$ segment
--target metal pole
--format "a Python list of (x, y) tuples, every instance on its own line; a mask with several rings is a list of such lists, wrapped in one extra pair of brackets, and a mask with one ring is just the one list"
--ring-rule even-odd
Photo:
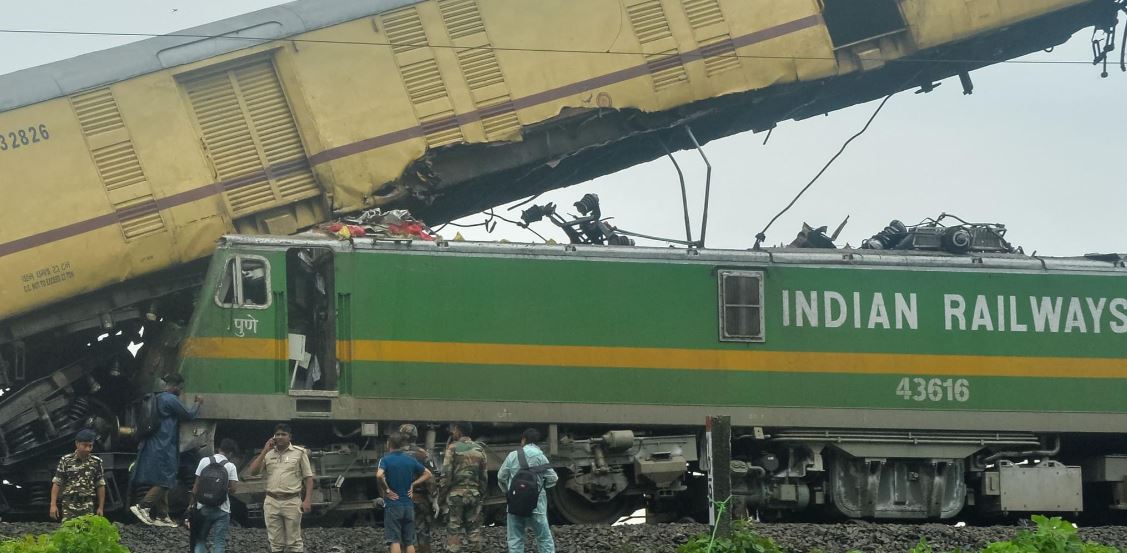
[(732, 520), (731, 507), (731, 423), (730, 416), (711, 416), (706, 419), (706, 428), (710, 437), (708, 441), (710, 448), (709, 456), (710, 460), (709, 480), (710, 484), (710, 521), (715, 527), (714, 535), (718, 537), (730, 537)]
[(687, 191), (686, 184), (683, 172), (675, 158), (662, 141), (661, 144), (667, 155), (673, 164), (677, 172), (680, 184), (683, 206), (684, 221), (686, 236), (686, 241), (691, 248), (692, 242), (689, 209), (687, 202)]
[(685, 128), (690, 138), (706, 165), (706, 181), (704, 202), (702, 220), (702, 229), (700, 233), (700, 248), (705, 248), (705, 240), (707, 228), (712, 167), (708, 159), (692, 131), (690, 127), (686, 124)]

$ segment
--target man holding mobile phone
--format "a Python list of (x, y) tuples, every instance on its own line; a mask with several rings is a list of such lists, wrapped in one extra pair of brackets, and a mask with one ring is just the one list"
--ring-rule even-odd
[(275, 432), (252, 462), (249, 469), (251, 475), (256, 475), (265, 469), (266, 477), (266, 497), (263, 510), (271, 553), (295, 553), (304, 551), (301, 529), (302, 514), (310, 512), (312, 505), (313, 475), (307, 450), (292, 444), (292, 428), (288, 424), (280, 423), (275, 427)]

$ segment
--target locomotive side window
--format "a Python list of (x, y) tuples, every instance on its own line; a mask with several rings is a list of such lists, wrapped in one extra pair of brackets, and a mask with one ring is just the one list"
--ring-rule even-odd
[(269, 263), (262, 257), (236, 256), (228, 260), (216, 292), (216, 303), (223, 307), (237, 307), (257, 309), (263, 309), (269, 307), (270, 299)]
[(763, 295), (763, 273), (756, 271), (719, 271), (720, 341), (764, 342), (762, 297)]

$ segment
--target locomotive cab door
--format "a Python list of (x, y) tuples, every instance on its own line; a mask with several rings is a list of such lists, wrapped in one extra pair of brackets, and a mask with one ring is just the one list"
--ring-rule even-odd
[(291, 393), (306, 393), (315, 391), (334, 392), (338, 391), (339, 375), (339, 365), (336, 356), (334, 289), (334, 263), (332, 249), (311, 247), (288, 249), (286, 256), (287, 293), (286, 302), (288, 366), (287, 365), (288, 389)]

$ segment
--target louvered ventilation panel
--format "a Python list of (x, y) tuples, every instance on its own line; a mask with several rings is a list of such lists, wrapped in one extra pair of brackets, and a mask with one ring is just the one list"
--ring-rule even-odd
[(246, 67), (235, 71), (235, 79), (238, 85), (258, 143), (266, 162), (267, 173), (281, 198), (287, 200), (315, 196), (320, 192), (308, 162), (305, 150), (283, 90), (272, 65), (267, 62)]
[(129, 240), (164, 231), (166, 227), (130, 137), (111, 90), (104, 88), (71, 97), (71, 103), (90, 150), (93, 161), (124, 235)]
[(402, 67), (401, 71), (408, 94), (413, 102), (423, 103), (447, 97), (447, 92), (435, 59), (428, 58), (421, 61)]
[(719, 5), (718, 0), (685, 0), (682, 4), (685, 12), (693, 28), (700, 28), (724, 22), (724, 17)]
[(452, 103), (432, 49), (428, 46), (426, 31), (416, 9), (411, 7), (384, 15), (381, 19), (383, 28), (390, 44), (405, 88), (417, 118), (423, 130), (429, 148), (434, 148), (463, 141), (463, 136), (456, 120)]
[(688, 82), (688, 77), (679, 54), (676, 42), (670, 29), (668, 21), (660, 0), (646, 0), (641, 2), (628, 3), (626, 8), (631, 25), (644, 53), (647, 66), (652, 78), (655, 91), (660, 91), (679, 84)]
[(486, 32), (477, 4), (476, 0), (439, 0), (439, 6), (450, 38), (455, 40)]
[(383, 23), (385, 32), (395, 54), (402, 54), (418, 48), (429, 47), (424, 28), (415, 8), (409, 8), (383, 16)]
[(700, 45), (701, 52), (705, 59), (706, 76), (711, 77), (740, 67), (740, 60), (736, 54), (734, 44), (730, 36), (726, 34), (714, 38)]
[(740, 67), (740, 60), (736, 53), (729, 30), (718, 0), (685, 0), (682, 5), (694, 33), (694, 37), (704, 59), (706, 75), (712, 77)]
[(519, 132), (521, 125), (513, 107), (509, 89), (484, 24), (476, 0), (439, 0), (439, 6), (448, 35), (454, 45), (459, 48), (456, 53), (460, 69), (481, 119), (486, 138), (492, 140), (510, 137)]
[(71, 102), (83, 131), (87, 137), (124, 128), (124, 123), (119, 111), (115, 100), (109, 88), (104, 88), (70, 98)]
[(270, 61), (262, 61), (186, 80), (183, 84), (193, 107), (202, 137), (218, 179), (222, 183), (227, 201), (234, 216), (247, 215), (298, 199), (313, 197), (320, 193), (281, 85)]

